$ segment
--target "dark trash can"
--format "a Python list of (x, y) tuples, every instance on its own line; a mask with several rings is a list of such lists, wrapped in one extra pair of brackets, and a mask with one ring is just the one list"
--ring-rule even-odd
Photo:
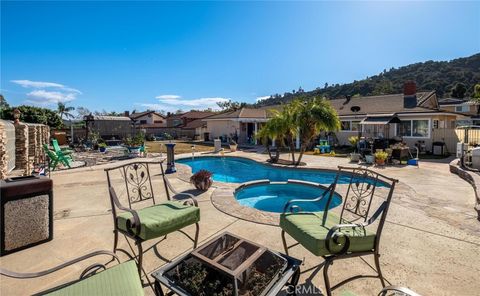
[(1, 236), (0, 249), (0, 256), (22, 250), (53, 239), (53, 183), (51, 179), (41, 176), (29, 176), (25, 177), (12, 178), (0, 181), (0, 204), (1, 208), (0, 223)]

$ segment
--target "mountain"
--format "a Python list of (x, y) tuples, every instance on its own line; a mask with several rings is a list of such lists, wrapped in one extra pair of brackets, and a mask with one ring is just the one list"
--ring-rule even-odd
[(326, 85), (311, 91), (305, 91), (301, 88), (297, 91), (290, 93), (288, 92), (282, 95), (276, 94), (267, 99), (260, 101), (256, 105), (261, 106), (284, 103), (302, 96), (320, 96), (332, 99), (349, 96), (364, 96), (401, 93), (403, 92), (403, 85), (405, 81), (412, 80), (416, 82), (418, 91), (423, 91), (435, 90), (439, 98), (444, 97), (470, 97), (473, 93), (475, 84), (480, 83), (480, 53), (468, 57), (455, 59), (450, 61), (429, 61), (412, 64), (395, 69), (385, 70), (380, 74), (361, 80), (345, 84)]

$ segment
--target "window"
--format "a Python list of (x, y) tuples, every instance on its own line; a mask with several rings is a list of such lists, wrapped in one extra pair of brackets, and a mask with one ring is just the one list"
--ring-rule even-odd
[(360, 128), (360, 121), (341, 121), (341, 130), (344, 131), (358, 131)]
[(426, 120), (402, 120), (401, 123), (397, 124), (397, 136), (408, 137), (429, 138), (430, 134), (429, 132), (430, 130), (430, 124), (429, 120), (425, 119)]
[(455, 109), (456, 112), (469, 112), (470, 110), (469, 106), (467, 105), (459, 105), (461, 106), (456, 106)]
[(147, 124), (147, 121), (145, 120), (140, 120), (140, 124)]
[(349, 131), (351, 126), (351, 122), (349, 121), (341, 121), (341, 130), (345, 131)]

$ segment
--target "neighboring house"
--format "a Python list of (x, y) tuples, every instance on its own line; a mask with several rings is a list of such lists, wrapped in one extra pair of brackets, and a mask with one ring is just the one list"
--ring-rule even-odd
[(146, 112), (133, 113), (129, 116), (135, 123), (138, 126), (146, 125), (156, 127), (165, 127), (167, 126), (167, 122), (165, 117), (161, 114), (154, 111), (144, 111)]
[(457, 98), (446, 98), (438, 100), (440, 109), (451, 112), (459, 112), (470, 116), (470, 118), (463, 120), (457, 120), (457, 126), (468, 125), (473, 125), (471, 124), (480, 125), (480, 120), (478, 112), (479, 104), (472, 101), (468, 98), (461, 99)]
[(198, 140), (200, 139), (208, 142), (209, 138), (207, 126), (207, 122), (206, 122), (201, 119), (197, 119), (188, 123), (184, 126), (183, 125), (182, 130), (192, 130), (194, 133), (194, 139)]
[(178, 114), (174, 114), (170, 115), (166, 118), (168, 127), (182, 127), (195, 120), (201, 119), (215, 114), (214, 112), (206, 111), (189, 111), (189, 112)]
[(99, 116), (95, 115), (97, 116), (93, 116), (93, 121), (90, 121), (89, 124), (90, 131), (98, 133), (102, 138), (107, 140), (114, 139), (122, 139), (131, 135), (133, 130), (132, 120), (128, 117), (124, 116)]
[(242, 108), (238, 110), (220, 113), (203, 119), (207, 124), (207, 130), (210, 139), (220, 138), (225, 141), (237, 138), (238, 144), (252, 144), (256, 142), (254, 135), (260, 128), (262, 124), (268, 120), (268, 107), (256, 109), (250, 108)]

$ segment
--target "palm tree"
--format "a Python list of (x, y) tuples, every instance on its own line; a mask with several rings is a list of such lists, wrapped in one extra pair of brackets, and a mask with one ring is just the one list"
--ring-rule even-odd
[(298, 129), (295, 123), (295, 110), (293, 104), (288, 104), (281, 110), (283, 111), (271, 110), (273, 115), (262, 128), (258, 131), (256, 135), (257, 139), (262, 139), (267, 145), (267, 149), (269, 153), (270, 158), (272, 159), (270, 151), (268, 145), (268, 139), (272, 139), (279, 147), (288, 146), (292, 155), (292, 163), (295, 163), (295, 145), (294, 141), (298, 131)]
[(299, 133), (301, 142), (300, 153), (296, 165), (299, 165), (302, 157), (307, 148), (315, 137), (322, 131), (334, 131), (340, 129), (340, 121), (336, 111), (329, 102), (325, 99), (315, 97), (315, 98), (303, 101), (297, 100), (292, 103), (296, 125)]
[(74, 118), (74, 114), (73, 116), (70, 112), (76, 109), (72, 106), (68, 107), (64, 104), (66, 103), (58, 102), (57, 113), (63, 121), (63, 119), (64, 115), (66, 119), (70, 119)]

